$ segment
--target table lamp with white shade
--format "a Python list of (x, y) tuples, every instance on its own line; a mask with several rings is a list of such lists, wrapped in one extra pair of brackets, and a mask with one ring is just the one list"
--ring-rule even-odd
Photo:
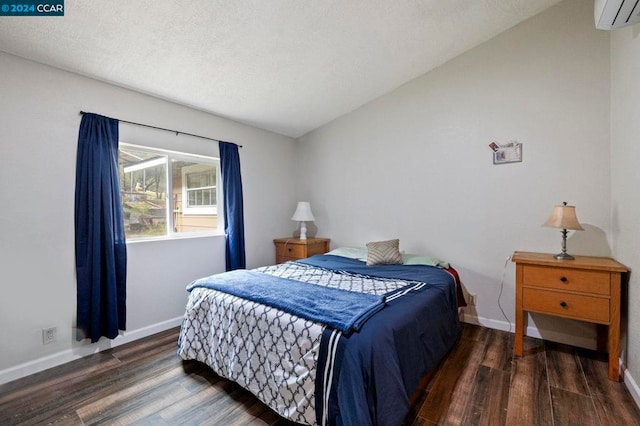
[(306, 232), (307, 232), (306, 222), (315, 220), (312, 212), (310, 206), (310, 202), (298, 202), (297, 207), (291, 219), (300, 222), (300, 240), (307, 240)]

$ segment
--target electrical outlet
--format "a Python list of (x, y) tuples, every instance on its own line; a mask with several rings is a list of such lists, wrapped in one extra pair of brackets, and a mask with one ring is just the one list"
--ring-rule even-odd
[(57, 341), (57, 328), (55, 327), (50, 327), (52, 328), (42, 329), (42, 334), (43, 344), (48, 344), (53, 343)]
[(468, 296), (468, 302), (467, 300), (468, 305), (475, 306), (476, 304), (476, 302), (477, 294), (473, 294), (469, 293)]

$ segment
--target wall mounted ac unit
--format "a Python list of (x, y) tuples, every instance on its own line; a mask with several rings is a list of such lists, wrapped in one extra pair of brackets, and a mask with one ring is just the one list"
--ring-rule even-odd
[(640, 22), (640, 0), (595, 0), (595, 4), (594, 11), (596, 28), (606, 30), (615, 29)]

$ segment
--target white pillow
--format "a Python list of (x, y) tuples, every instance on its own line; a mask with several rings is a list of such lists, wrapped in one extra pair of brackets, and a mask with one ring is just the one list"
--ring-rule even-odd
[(449, 268), (449, 263), (433, 257), (424, 256), (412, 254), (402, 254), (403, 264), (408, 265), (421, 265), (434, 266), (444, 268)]
[(364, 247), (339, 247), (327, 253), (327, 254), (355, 259), (363, 261), (366, 261), (367, 257), (367, 249)]

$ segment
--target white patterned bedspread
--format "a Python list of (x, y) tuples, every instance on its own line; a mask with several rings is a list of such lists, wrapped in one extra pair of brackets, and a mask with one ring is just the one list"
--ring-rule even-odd
[[(314, 397), (317, 359), (324, 325), (312, 322), (267, 306), (210, 289), (196, 288), (189, 295), (180, 335), (178, 354), (183, 360), (197, 360), (208, 365), (219, 375), (236, 382), (251, 392), (280, 415), (295, 422), (311, 425), (316, 425)], [(382, 295), (407, 285), (407, 281), (370, 277), (356, 274), (340, 273), (294, 262), (255, 269), (256, 271), (275, 276), (319, 285), (372, 294)]]

